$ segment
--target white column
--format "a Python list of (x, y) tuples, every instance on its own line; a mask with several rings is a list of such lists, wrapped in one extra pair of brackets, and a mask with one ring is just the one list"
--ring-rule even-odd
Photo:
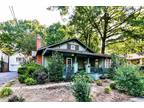
[(90, 73), (90, 61), (88, 57), (86, 67), (86, 72), (89, 73)]
[(77, 58), (75, 55), (74, 64), (74, 72), (75, 74), (78, 70), (78, 67)]

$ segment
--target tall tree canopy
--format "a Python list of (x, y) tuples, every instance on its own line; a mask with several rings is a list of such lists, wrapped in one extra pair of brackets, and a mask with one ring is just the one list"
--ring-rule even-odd
[(45, 29), (44, 29), (45, 27), (41, 25), (40, 24), (37, 20), (29, 21), (31, 20), (19, 20), (16, 22), (15, 20), (11, 20), (9, 21), (5, 21), (7, 22), (0, 23), (0, 40), (1, 50), (3, 50), (11, 54), (12, 53), (18, 51), (23, 53), (27, 55), (30, 55), (32, 50), (36, 50), (36, 46), (35, 41), (36, 41), (35, 39), (38, 34), (44, 38), (45, 34)]
[(46, 28), (46, 40), (45, 40), (47, 45), (49, 45), (57, 43), (62, 41), (63, 40), (70, 38), (73, 32), (72, 33), (72, 28), (70, 26), (62, 25), (59, 23), (55, 23)]
[[(90, 33), (89, 29), (90, 30), (96, 34), (100, 39), (101, 47), (101, 53), (105, 53), (105, 49), (107, 45), (113, 43), (121, 41), (126, 37), (123, 35), (122, 28), (127, 26), (127, 22), (128, 20), (136, 18), (140, 14), (141, 10), (141, 7), (136, 7), (138, 8), (133, 7), (129, 7), (109, 6), (84, 6), (82, 7), (75, 7), (72, 15), (70, 18), (72, 23), (79, 28), (83, 29), (81, 26), (85, 25), (83, 26), (85, 27), (83, 31), (85, 31), (82, 33), (86, 35), (84, 32), (86, 32)], [(62, 15), (66, 13), (67, 12), (66, 9), (68, 9), (67, 7), (64, 9), (64, 7), (54, 7), (58, 9), (59, 9), (62, 14), (63, 10), (64, 10), (64, 13)]]
[(120, 43), (116, 43), (108, 46), (109, 49), (112, 49), (108, 51), (111, 52), (112, 52), (120, 54), (125, 54), (134, 53), (143, 52), (144, 50), (144, 13), (143, 8), (139, 16), (132, 19), (130, 19), (127, 21), (127, 25), (129, 26), (123, 28), (122, 31), (123, 31), (123, 35), (127, 37), (128, 38), (124, 41)]

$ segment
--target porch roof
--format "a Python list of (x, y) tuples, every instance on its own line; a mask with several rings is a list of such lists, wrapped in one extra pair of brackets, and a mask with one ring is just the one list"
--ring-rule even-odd
[(64, 53), (69, 53), (83, 55), (97, 57), (106, 58), (110, 58), (112, 57), (106, 54), (90, 53), (89, 52), (77, 51), (65, 49), (62, 49), (50, 48), (46, 48), (43, 54), (46, 55), (47, 55), (51, 52), (54, 51)]

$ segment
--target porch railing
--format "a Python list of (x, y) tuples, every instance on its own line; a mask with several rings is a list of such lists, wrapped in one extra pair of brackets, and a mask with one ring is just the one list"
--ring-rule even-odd
[(95, 73), (104, 74), (108, 72), (108, 68), (101, 68), (91, 67), (91, 73)]
[(70, 79), (71, 77), (74, 73), (74, 67), (66, 67), (65, 65), (64, 70), (64, 76), (66, 79)]

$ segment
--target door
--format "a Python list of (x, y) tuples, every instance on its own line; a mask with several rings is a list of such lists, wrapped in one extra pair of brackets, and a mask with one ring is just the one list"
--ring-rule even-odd
[(73, 74), (73, 69), (72, 62), (72, 58), (66, 58), (66, 79), (70, 79), (72, 74)]
[(66, 64), (67, 66), (67, 68), (72, 68), (72, 58), (67, 58)]

